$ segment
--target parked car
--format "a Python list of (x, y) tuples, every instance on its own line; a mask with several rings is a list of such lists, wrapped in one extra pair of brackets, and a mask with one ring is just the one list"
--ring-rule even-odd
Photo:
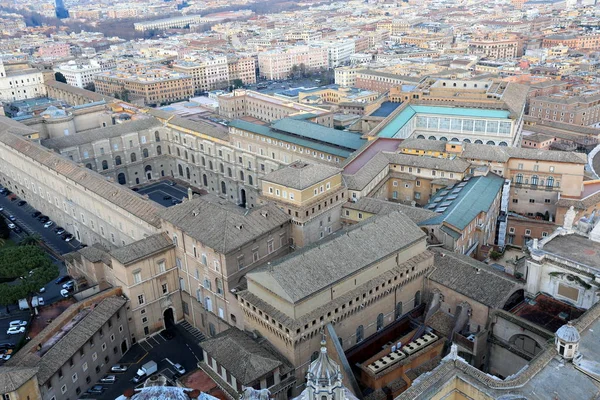
[(116, 376), (114, 375), (108, 375), (100, 379), (100, 382), (103, 383), (114, 383), (116, 380)]
[(28, 325), (27, 321), (21, 320), (14, 320), (9, 323), (9, 327), (24, 327)]
[(15, 224), (11, 222), (12, 223), (8, 223), (8, 226), (9, 228), (14, 230), (16, 227), (16, 225)]
[(9, 220), (12, 221), (16, 221), (16, 217), (13, 215), (9, 215)]
[(128, 368), (128, 366), (122, 364), (118, 364), (111, 367), (111, 372), (126, 372)]
[(4, 360), (5, 361), (9, 360), (11, 358), (12, 354), (5, 353), (5, 354), (0, 355), (0, 359)]
[(60, 227), (57, 227), (54, 231), (57, 235), (61, 235), (65, 232), (64, 228)]
[(7, 335), (10, 335), (24, 333), (25, 331), (25, 327), (10, 327), (7, 331)]
[(64, 282), (68, 281), (72, 278), (68, 275), (63, 275), (65, 276), (61, 276), (55, 280), (55, 284), (60, 284)]
[(43, 293), (47, 290), (45, 289), (47, 288), (43, 287), (39, 289), (39, 293)]
[(0, 211), (3, 211), (4, 209), (1, 205), (0, 207)]
[(70, 292), (66, 289), (61, 289), (60, 292), (61, 296), (66, 298), (70, 296)]
[(170, 200), (173, 198), (169, 195), (165, 195), (164, 197), (163, 195), (163, 200)]
[(23, 200), (20, 201), (16, 204), (20, 207), (23, 206), (27, 204), (27, 202)]
[(180, 364), (178, 363), (176, 364), (173, 365), (173, 366), (176, 372), (181, 375), (184, 375), (186, 372), (185, 368)]
[(15, 233), (21, 233), (22, 231), (22, 229), (17, 226), (13, 227), (15, 228), (12, 228)]
[(8, 342), (4, 342), (0, 343), (0, 348), (1, 350), (14, 349), (15, 345), (14, 343)]
[(176, 205), (182, 203), (182, 201), (177, 199), (174, 199), (171, 201), (173, 205)]
[(65, 234), (63, 234), (62, 238), (67, 242), (69, 242), (74, 239), (73, 235), (69, 233)]
[(92, 394), (102, 394), (104, 390), (104, 387), (100, 385), (96, 385), (86, 391), (89, 393)]
[(168, 181), (168, 185), (171, 186), (176, 186), (176, 182), (172, 181)]
[(49, 221), (49, 217), (48, 217), (44, 215), (40, 215), (38, 218), (38, 220), (42, 223), (47, 223), (45, 222)]
[(40, 211), (36, 211), (32, 213), (31, 216), (35, 218), (39, 217), (41, 214), (41, 212)]
[(11, 201), (14, 201), (18, 199), (18, 197), (14, 194), (11, 193), (8, 197)]
[(64, 289), (70, 290), (74, 288), (74, 281), (69, 281), (62, 285), (63, 290)]
[(44, 301), (43, 297), (38, 297), (38, 305), (40, 305), (40, 306), (45, 304)]
[(54, 222), (52, 221), (48, 221), (44, 224), (44, 228), (48, 228), (52, 226), (53, 224), (54, 226)]

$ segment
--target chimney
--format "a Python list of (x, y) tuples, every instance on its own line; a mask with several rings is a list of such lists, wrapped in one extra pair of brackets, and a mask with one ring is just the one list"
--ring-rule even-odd
[(188, 191), (187, 192), (189, 201), (190, 200), (191, 200), (193, 196), (193, 192), (191, 188), (192, 187), (188, 187)]

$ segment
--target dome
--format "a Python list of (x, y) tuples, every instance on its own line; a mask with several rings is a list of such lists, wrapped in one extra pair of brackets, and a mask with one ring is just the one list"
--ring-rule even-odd
[(320, 353), (317, 359), (311, 363), (308, 372), (308, 379), (317, 382), (321, 385), (329, 385), (335, 382), (338, 378), (339, 368), (335, 362), (334, 363), (327, 354), (326, 344), (324, 340), (321, 343), (321, 348)]
[(54, 106), (49, 106), (45, 111), (40, 114), (43, 116), (47, 116), (51, 118), (59, 117), (63, 117), (67, 115), (65, 111)]
[(573, 326), (570, 321), (565, 325), (564, 325), (557, 330), (555, 334), (557, 338), (561, 341), (568, 343), (575, 343), (580, 341), (580, 335), (577, 329)]

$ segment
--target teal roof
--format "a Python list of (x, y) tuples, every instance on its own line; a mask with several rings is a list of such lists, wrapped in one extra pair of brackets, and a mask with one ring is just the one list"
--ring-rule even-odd
[(409, 105), (403, 110), (379, 132), (378, 137), (392, 138), (407, 123), (417, 114), (426, 114), (471, 117), (490, 119), (488, 118), (509, 119), (510, 112), (506, 110), (483, 109), (473, 108), (450, 107), (438, 106), (416, 105)]
[(488, 212), (499, 192), (501, 192), (504, 182), (504, 178), (489, 172), (488, 175), (475, 177), (440, 190), (432, 197), (426, 207), (430, 210), (441, 214), (428, 220), (423, 221), (418, 225), (432, 225), (441, 224), (445, 222), (461, 231), (465, 229), (476, 217), (480, 212)]
[(341, 131), (310, 122), (288, 118), (284, 118), (273, 123), (271, 127), (257, 124), (241, 120), (234, 120), (228, 126), (248, 131), (278, 140), (295, 144), (299, 146), (345, 158), (363, 145), (366, 141), (358, 134)]

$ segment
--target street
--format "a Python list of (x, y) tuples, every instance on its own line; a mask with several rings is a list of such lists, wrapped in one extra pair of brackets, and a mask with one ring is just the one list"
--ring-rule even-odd
[(110, 372), (109, 375), (115, 375), (117, 379), (115, 383), (110, 384), (97, 382), (95, 384), (103, 386), (107, 390), (101, 395), (88, 395), (84, 398), (100, 398), (113, 399), (123, 394), (124, 390), (143, 384), (143, 382), (136, 384), (131, 381), (140, 366), (152, 360), (158, 364), (158, 372), (164, 375), (169, 379), (173, 379), (175, 371), (171, 363), (179, 363), (186, 369), (186, 373), (197, 368), (197, 364), (202, 358), (202, 351), (197, 340), (180, 326), (176, 325), (170, 329), (175, 335), (171, 340), (167, 339), (160, 333), (153, 336), (132, 346), (118, 363), (128, 365), (128, 371), (121, 373)]

